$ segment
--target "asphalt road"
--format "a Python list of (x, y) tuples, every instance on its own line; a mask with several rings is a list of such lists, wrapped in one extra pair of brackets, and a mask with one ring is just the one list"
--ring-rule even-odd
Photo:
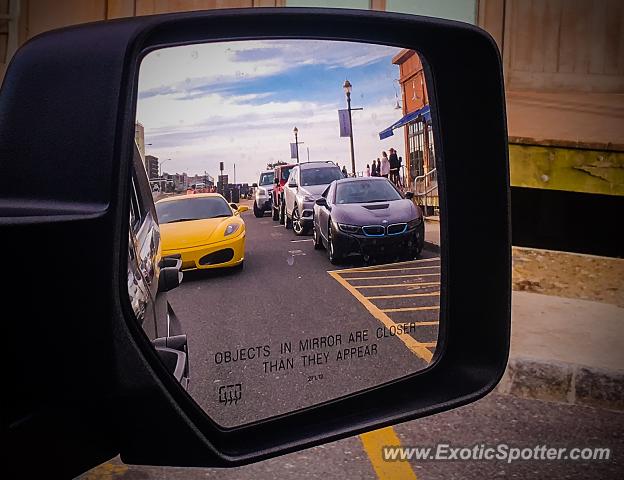
[[(417, 372), (427, 366), (435, 349), (438, 327), (440, 263), (435, 254), (426, 251), (414, 262), (365, 267), (357, 263), (335, 266), (329, 263), (324, 250), (314, 250), (311, 236), (298, 237), (266, 216), (260, 220), (247, 211), (244, 215), (247, 231), (245, 266), (242, 271), (222, 270), (186, 272), (182, 285), (169, 294), (170, 301), (188, 335), (189, 341), (191, 376), (190, 393), (211, 417), (223, 426), (235, 426), (327, 401)], [(405, 334), (396, 336), (397, 328), (408, 330)]]
[[(344, 265), (338, 272), (309, 241), (291, 242), (302, 239), (278, 226), (268, 217), (261, 219), (245, 214), (249, 236), (245, 269), (241, 272), (186, 273), (183, 286), (171, 292), (170, 299), (189, 335), (191, 354), (191, 393), (213, 418), (224, 425), (234, 425), (289, 411), (371, 386), (422, 369), (435, 348), (437, 310), (419, 308), (436, 306), (436, 255), (426, 252), (418, 262), (361, 269), (362, 265)], [(624, 472), (624, 413), (492, 394), (473, 404), (433, 416), (234, 469), (156, 467), (123, 465), (117, 457), (82, 475), (82, 480), (117, 479), (129, 480), (222, 478), (227, 479), (319, 478), (359, 478), (480, 479), (484, 478), (621, 479)], [(435, 447), (439, 444), (461, 447), (508, 445), (512, 447), (605, 447), (611, 449), (609, 461), (516, 461), (510, 464), (503, 461), (436, 461), (382, 462), (381, 445), (399, 445), (407, 447)], [(263, 358), (215, 364), (215, 354), (242, 347), (270, 345), (273, 362), (281, 342), (292, 341), (292, 356), (299, 358), (297, 339), (342, 334), (347, 342), (348, 333), (369, 328), (369, 338), (360, 344), (378, 343), (378, 354), (318, 365), (302, 365), (301, 360), (290, 370), (264, 372)], [(413, 334), (376, 340), (375, 330), (390, 324), (423, 323)], [(219, 386), (241, 384), (240, 400), (226, 404), (219, 401)], [(336, 347), (317, 350), (335, 354)]]
[(403, 446), (434, 446), (440, 443), (456, 446), (491, 445), (502, 443), (520, 447), (542, 445), (559, 448), (590, 447), (606, 447), (611, 449), (611, 458), (606, 461), (517, 461), (510, 464), (503, 461), (412, 461), (403, 466), (412, 469), (395, 475), (379, 475), (373, 467), (373, 462), (380, 464), (365, 447), (362, 437), (354, 437), (242, 467), (230, 469), (157, 467), (123, 465), (118, 458), (93, 469), (82, 476), (82, 480), (154, 480), (239, 479), (267, 480), (279, 478), (298, 479), (356, 479), (416, 478), (423, 480), (506, 478), (523, 479), (527, 478), (556, 480), (563, 479), (621, 479), (624, 471), (624, 414), (586, 407), (523, 399), (505, 395), (491, 394), (483, 399), (461, 408), (395, 426), (396, 435)]

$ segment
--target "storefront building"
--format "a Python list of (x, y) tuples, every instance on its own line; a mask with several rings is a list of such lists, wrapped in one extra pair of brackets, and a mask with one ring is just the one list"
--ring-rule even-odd
[(399, 67), (399, 76), (398, 81), (401, 87), (403, 117), (380, 133), (380, 139), (386, 138), (402, 130), (404, 138), (406, 156), (403, 174), (404, 182), (407, 189), (414, 192), (418, 203), (424, 206), (435, 207), (439, 205), (437, 190), (437, 182), (434, 144), (428, 95), (421, 61), (417, 53), (413, 50), (403, 49), (392, 59), (392, 63)]

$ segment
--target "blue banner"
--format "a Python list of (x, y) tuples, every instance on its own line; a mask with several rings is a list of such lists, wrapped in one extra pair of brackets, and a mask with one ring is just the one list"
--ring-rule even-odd
[(340, 130), (340, 137), (350, 137), (351, 133), (351, 126), (349, 120), (349, 113), (348, 109), (343, 109), (338, 111)]

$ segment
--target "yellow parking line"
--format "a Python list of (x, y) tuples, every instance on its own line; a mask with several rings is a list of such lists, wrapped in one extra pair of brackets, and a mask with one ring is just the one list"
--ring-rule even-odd
[(344, 280), (354, 281), (352, 280), (372, 280), (381, 279), (404, 278), (412, 278), (416, 277), (435, 276), (439, 276), (441, 273), (433, 273), (429, 274), (417, 274), (395, 275), (384, 276), (364, 277), (349, 277)]
[(433, 266), (415, 267), (392, 268), (384, 269), (378, 269), (366, 271), (341, 271), (341, 274), (350, 273), (368, 273), (387, 272), (396, 271), (411, 270), (434, 269), (439, 269), (441, 265), (431, 265)]
[(370, 270), (388, 266), (391, 265), (401, 265), (417, 263), (421, 263), (435, 261), (439, 261), (441, 257), (434, 257), (430, 258), (406, 261), (402, 262), (398, 262), (389, 264), (374, 265), (361, 267), (356, 267), (347, 269), (343, 269), (328, 271), (328, 273), (336, 272), (341, 273), (355, 271)]
[(372, 285), (352, 286), (357, 289), (372, 288), (385, 288), (400, 287), (427, 286), (440, 285), (440, 282), (424, 282), (420, 283), (412, 283), (390, 284)]
[[(371, 302), (354, 287), (341, 277), (338, 271), (327, 272), (354, 296), (358, 300), (360, 301), (371, 314), (388, 328), (392, 327), (396, 328), (397, 324), (390, 319), (385, 313)], [(401, 336), (400, 338), (410, 351), (427, 362), (427, 363), (431, 362), (433, 354), (428, 348), (424, 347), (422, 343), (417, 341), (411, 336), (405, 337)]]
[(432, 310), (436, 310), (440, 308), (439, 306), (424, 306), (420, 307), (416, 307), (394, 308), (380, 310), (385, 313), (400, 312), (419, 311)]
[(420, 293), (406, 294), (392, 295), (388, 295), (370, 296), (365, 298), (370, 300), (377, 299), (382, 299), (405, 298), (423, 297), (428, 296), (440, 296), (440, 291), (434, 291), (436, 292)]
[(384, 460), (382, 455), (383, 447), (392, 446), (400, 447), (401, 443), (396, 433), (392, 427), (387, 427), (375, 431), (364, 433), (359, 436), (364, 449), (368, 456), (377, 476), (381, 480), (394, 480), (398, 479), (413, 480), (417, 480), (417, 477), (409, 462), (403, 461), (388, 461)]
[(420, 322), (411, 322), (412, 325), (419, 326), (430, 326), (439, 325), (439, 321), (422, 321)]

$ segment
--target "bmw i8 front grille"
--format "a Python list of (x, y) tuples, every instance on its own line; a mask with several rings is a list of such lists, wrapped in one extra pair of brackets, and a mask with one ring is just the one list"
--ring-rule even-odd
[(390, 235), (396, 235), (401, 234), (405, 232), (407, 228), (407, 224), (405, 223), (399, 223), (397, 224), (388, 225), (387, 228), (387, 234)]
[(383, 226), (379, 225), (371, 225), (367, 226), (363, 226), (362, 229), (365, 235), (370, 236), (383, 236), (385, 233), (385, 229)]

